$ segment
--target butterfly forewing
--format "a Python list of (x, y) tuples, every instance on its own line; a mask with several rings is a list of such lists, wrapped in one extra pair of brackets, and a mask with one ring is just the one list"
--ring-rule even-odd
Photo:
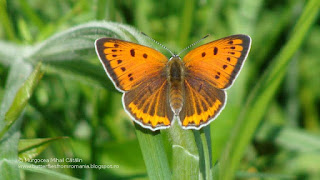
[(226, 100), (226, 94), (224, 89), (230, 87), (239, 73), (250, 48), (251, 40), (249, 36), (243, 35), (234, 35), (214, 41), (201, 46), (189, 52), (183, 59), (185, 67), (185, 97), (184, 106), (180, 114), (180, 120), (184, 129), (198, 129), (210, 123), (214, 119), (215, 119), (224, 107)]
[(183, 59), (186, 69), (186, 73), (191, 75), (197, 78), (207, 82), (220, 89), (224, 89), (230, 87), (233, 83), (235, 79), (240, 71), (244, 61), (246, 59), (248, 52), (250, 48), (251, 40), (249, 36), (245, 35), (234, 35), (214, 41), (201, 46), (189, 52)]
[(121, 40), (110, 38), (101, 38), (96, 41), (96, 51), (105, 70), (112, 81), (119, 91), (124, 92), (123, 97), (123, 104), (126, 111), (136, 122), (146, 128), (153, 130), (169, 127), (173, 118), (173, 114), (168, 104), (167, 82), (165, 69), (168, 59), (161, 53), (151, 48), (137, 44)]
[(159, 75), (159, 73), (163, 73), (165, 66), (167, 62), (167, 58), (159, 52), (151, 48), (137, 44), (121, 40), (110, 38), (102, 38), (97, 40), (95, 44), (97, 53), (107, 73), (114, 83), (117, 88), (122, 91), (127, 91), (132, 89), (136, 87), (142, 82), (149, 79), (151, 77)]

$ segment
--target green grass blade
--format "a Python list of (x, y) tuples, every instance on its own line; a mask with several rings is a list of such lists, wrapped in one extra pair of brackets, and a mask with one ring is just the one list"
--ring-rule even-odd
[[(266, 122), (264, 124), (259, 131), (257, 135), (257, 139), (262, 142), (269, 141), (288, 150), (294, 151), (297, 152), (319, 152), (320, 150), (320, 136), (315, 134), (312, 134), (308, 132), (301, 129), (285, 126), (285, 127), (277, 125), (273, 125), (272, 123)], [(276, 138), (273, 134), (277, 134)]]
[[(5, 139), (1, 139), (0, 142), (0, 170), (1, 178), (6, 179), (20, 179), (20, 178), (17, 160), (18, 159), (17, 154), (17, 148), (18, 150), (17, 143), (18, 141), (20, 136), (18, 132), (13, 132), (13, 130), (5, 134), (7, 135)], [(15, 128), (10, 128), (13, 129)]]
[(117, 2), (116, 1), (102, 0), (96, 0), (94, 6), (95, 4), (94, 8), (96, 8), (96, 19), (101, 20), (115, 20), (116, 14), (116, 9), (115, 7)]
[(188, 38), (190, 34), (192, 27), (193, 12), (194, 12), (196, 2), (193, 0), (187, 0), (185, 1), (181, 1), (183, 8), (181, 16), (180, 25), (179, 39), (179, 43), (180, 47), (186, 47), (188, 44)]
[(14, 30), (14, 26), (10, 18), (10, 17), (7, 12), (7, 5), (6, 0), (0, 0), (0, 19), (1, 19), (0, 23), (3, 25), (4, 29), (5, 30), (9, 40), (16, 41), (17, 41), (16, 35)]
[[(172, 179), (182, 179), (186, 180), (190, 179), (198, 179), (200, 176), (200, 172), (199, 153), (196, 140), (194, 134), (192, 130), (185, 130), (181, 128), (176, 120), (175, 123), (168, 129), (170, 137), (172, 150)], [(198, 135), (198, 142), (201, 141)]]
[(199, 153), (199, 157), (200, 157), (199, 161), (200, 167), (200, 172), (202, 176), (203, 179), (212, 179), (212, 170), (211, 172), (212, 166), (212, 154), (211, 141), (210, 128), (211, 127), (207, 126), (198, 131), (194, 131), (195, 139), (196, 140)]
[[(132, 41), (136, 41), (135, 37), (140, 36), (138, 32), (132, 28), (118, 23), (106, 22), (92, 22), (72, 28), (61, 33), (57, 34), (37, 45), (27, 55), (26, 59), (34, 64), (41, 60), (49, 69), (51, 71), (66, 74), (85, 82), (94, 82), (110, 89), (114, 90), (113, 84), (108, 79), (100, 63), (99, 62), (95, 52), (94, 45), (95, 40), (102, 37), (112, 37)], [(88, 61), (88, 59), (94, 59), (93, 63)]]
[(19, 167), (24, 170), (27, 171), (43, 174), (41, 177), (43, 179), (51, 177), (58, 180), (78, 180), (80, 179), (76, 178), (60, 173), (56, 171), (51, 170), (43, 167), (32, 167), (36, 165), (22, 162), (19, 162)]
[(146, 166), (149, 179), (171, 179), (171, 174), (163, 142), (161, 133), (158, 131), (154, 132), (143, 128), (138, 125), (135, 125), (137, 130), (136, 129), (136, 134), (140, 145), (144, 161)]
[[(257, 24), (256, 28), (256, 32), (260, 32), (261, 33), (257, 33), (251, 38), (255, 39), (254, 44), (263, 44), (264, 49), (258, 48), (261, 46), (253, 47), (250, 53), (250, 54), (254, 56), (255, 58), (255, 64), (259, 65), (260, 67), (263, 62), (264, 58), (266, 58), (270, 53), (276, 44), (277, 41), (286, 27), (288, 27), (291, 22), (290, 20), (293, 15), (294, 10), (293, 10), (296, 6), (291, 5), (284, 9), (285, 10), (278, 14), (271, 12), (266, 13), (262, 18)], [(276, 23), (269, 23), (271, 19), (276, 19)], [(268, 36), (265, 36), (266, 33), (268, 33)]]
[(125, 26), (118, 23), (106, 22), (93, 22), (91, 23), (83, 24), (57, 34), (37, 45), (27, 58), (33, 62), (42, 61), (45, 63), (49, 61), (55, 61), (80, 60), (87, 59), (93, 55), (95, 55), (94, 44), (95, 40), (102, 37), (113, 37), (125, 40), (135, 40), (131, 38), (133, 37), (127, 35), (130, 28), (129, 26)]
[(135, 9), (136, 18), (135, 16), (135, 23), (138, 29), (147, 34), (150, 34), (152, 27), (150, 26), (146, 26), (146, 23), (147, 25), (149, 20), (150, 22), (150, 17), (152, 13), (152, 8), (149, 8), (153, 6), (152, 1), (148, 0), (142, 0), (138, 2), (133, 3), (136, 8)]
[(33, 22), (33, 24), (37, 26), (37, 28), (41, 29), (44, 25), (44, 22), (42, 20), (32, 8), (29, 3), (25, 0), (19, 0), (19, 2), (21, 9), (20, 9), (23, 15), (32, 22)]
[(18, 119), (27, 103), (31, 96), (34, 89), (40, 80), (43, 74), (40, 70), (40, 63), (36, 68), (34, 72), (30, 75), (26, 82), (23, 85), (18, 91), (15, 96), (10, 107), (6, 113), (4, 119), (4, 125), (0, 127), (2, 128), (0, 132), (0, 139), (15, 122)]
[(64, 138), (62, 137), (58, 137), (56, 138), (46, 138), (28, 139), (21, 139), (19, 142), (18, 148), (19, 154), (19, 158), (20, 158), (25, 162), (30, 160), (39, 155), (42, 151), (46, 149), (49, 144), (53, 142)]
[(302, 14), (291, 35), (289, 40), (284, 47), (276, 57), (270, 67), (254, 89), (238, 121), (236, 122), (235, 127), (230, 140), (222, 155), (219, 173), (220, 179), (233, 179), (234, 175), (244, 151), (247, 146), (264, 114), (277, 89), (285, 76), (287, 68), (291, 58), (298, 49), (302, 43), (303, 39), (313, 23), (318, 13), (320, 2), (317, 0), (309, 0), (307, 3)]
[(244, 179), (251, 179), (255, 178), (260, 179), (273, 179), (290, 180), (298, 178), (292, 175), (280, 174), (263, 173), (255, 173), (241, 172), (237, 172), (236, 175), (237, 178)]
[[(17, 162), (18, 156), (18, 150), (19, 132), (21, 121), (19, 121), (24, 108), (40, 78), (42, 75), (39, 64), (32, 74), (31, 72), (32, 68), (29, 64), (26, 64), (21, 61), (17, 60), (11, 67), (9, 76), (7, 81), (5, 93), (1, 104), (0, 113), (0, 172), (1, 176), (7, 179), (19, 179), (19, 171)], [(27, 76), (31, 73), (30, 77)]]
[(15, 63), (17, 59), (18, 61), (19, 59), (19, 57), (17, 57), (17, 54), (22, 55), (26, 54), (29, 48), (31, 47), (25, 46), (25, 47), (17, 45), (12, 43), (1, 41), (0, 42), (0, 63), (5, 66), (8, 66)]

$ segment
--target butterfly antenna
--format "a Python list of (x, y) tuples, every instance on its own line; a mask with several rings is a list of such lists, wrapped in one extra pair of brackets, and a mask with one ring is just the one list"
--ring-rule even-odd
[(150, 37), (146, 34), (142, 32), (140, 33), (142, 34), (151, 40), (155, 43), (157, 44), (168, 51), (172, 56), (177, 56), (175, 54), (166, 47), (158, 42), (152, 38)]
[(185, 48), (181, 51), (180, 52), (177, 56), (178, 56), (185, 51), (191, 47), (195, 45), (201, 41), (205, 39), (210, 35), (208, 34), (199, 40), (193, 43)]

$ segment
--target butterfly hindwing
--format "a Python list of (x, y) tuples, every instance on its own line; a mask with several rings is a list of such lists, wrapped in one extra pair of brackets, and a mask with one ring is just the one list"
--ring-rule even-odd
[(217, 88), (222, 89), (226, 89), (232, 85), (236, 77), (240, 71), (249, 51), (251, 43), (251, 38), (246, 35), (234, 35), (232, 36), (226, 37), (203, 45), (189, 52), (183, 59), (184, 63), (185, 63), (186, 73), (210, 83)]
[(194, 77), (190, 75), (186, 77), (184, 84), (185, 88), (185, 98), (184, 105), (180, 113), (180, 120), (181, 124), (184, 129), (199, 129), (204, 126), (210, 123), (214, 119), (215, 119), (224, 107), (226, 99), (226, 95), (224, 90), (220, 90), (208, 83), (199, 79), (194, 78)]
[(100, 38), (95, 43), (96, 47), (96, 51), (98, 55), (100, 60), (104, 67), (108, 75), (113, 82), (117, 89), (121, 91), (127, 91), (132, 89), (138, 86), (142, 82), (154, 76), (159, 75), (164, 69), (167, 62), (167, 58), (159, 52), (151, 48), (137, 44), (121, 40), (110, 38)]
[(168, 95), (168, 83), (165, 76), (152, 77), (154, 78), (149, 79), (141, 84), (136, 88), (128, 92), (125, 92), (123, 96), (123, 105), (126, 110), (132, 117), (136, 122), (146, 128), (153, 130), (168, 128), (170, 126), (173, 119), (173, 113), (169, 106)]

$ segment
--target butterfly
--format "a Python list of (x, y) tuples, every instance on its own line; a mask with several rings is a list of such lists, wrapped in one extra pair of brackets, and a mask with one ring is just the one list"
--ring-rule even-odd
[(172, 55), (170, 59), (158, 51), (149, 47), (126, 41), (113, 38), (105, 38), (97, 39), (95, 43), (96, 52), (107, 74), (113, 83), (117, 90), (123, 93), (122, 100), (123, 106), (128, 115), (138, 124), (153, 131), (170, 127), (176, 117), (183, 129), (199, 129), (207, 125), (215, 119), (223, 109), (226, 103), (227, 96), (225, 90), (232, 86), (242, 67), (250, 49), (251, 43), (251, 38), (246, 35), (239, 34), (230, 36), (204, 44), (188, 52), (182, 59), (169, 50)]

